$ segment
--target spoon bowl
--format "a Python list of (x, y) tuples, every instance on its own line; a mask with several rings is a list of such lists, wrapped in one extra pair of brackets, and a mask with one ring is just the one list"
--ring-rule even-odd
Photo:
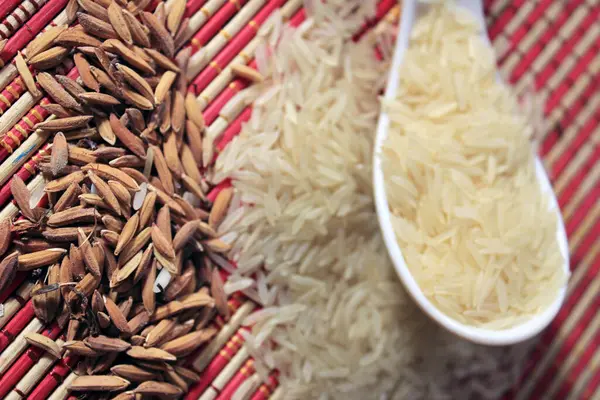
[[(383, 172), (381, 155), (383, 146), (387, 138), (391, 119), (386, 112), (382, 111), (378, 122), (373, 159), (374, 192), (377, 215), (387, 249), (397, 272), (406, 289), (422, 310), (441, 326), (461, 337), (476, 343), (490, 345), (508, 345), (524, 341), (534, 336), (544, 329), (556, 315), (564, 300), (566, 293), (566, 283), (558, 292), (553, 302), (542, 311), (523, 323), (507, 329), (499, 330), (485, 329), (461, 323), (440, 311), (424, 294), (406, 264), (392, 225)], [(416, 0), (404, 0), (401, 20), (387, 87), (384, 96), (387, 101), (395, 98), (399, 82), (400, 68), (404, 54), (409, 44), (409, 39), (415, 20), (426, 12), (429, 5), (420, 3)], [(550, 196), (550, 206), (557, 214), (556, 234), (559, 248), (564, 261), (563, 268), (566, 276), (569, 276), (568, 245), (567, 238), (560, 210), (550, 182), (540, 159), (536, 155), (535, 162), (537, 180), (544, 195)], [(491, 47), (489, 39), (485, 33), (485, 20), (481, 0), (458, 0), (457, 5), (469, 11), (480, 24), (483, 38)]]

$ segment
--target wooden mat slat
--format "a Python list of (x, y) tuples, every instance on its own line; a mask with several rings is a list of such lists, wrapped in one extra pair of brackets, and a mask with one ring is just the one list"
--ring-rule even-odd
[[(537, 90), (546, 94), (545, 113), (547, 125), (546, 135), (540, 149), (558, 195), (570, 240), (571, 260), (573, 275), (565, 305), (549, 328), (544, 332), (519, 385), (506, 398), (528, 399), (533, 398), (581, 399), (596, 396), (598, 383), (594, 378), (600, 373), (598, 362), (600, 324), (597, 311), (600, 299), (600, 239), (600, 148), (600, 109), (598, 93), (600, 77), (600, 28), (598, 24), (600, 9), (598, 2), (578, 0), (561, 2), (544, 0), (530, 2), (522, 22), (517, 20), (519, 13), (519, 2), (490, 1), (487, 5), (489, 11), (496, 10), (497, 15), (488, 16), (492, 36), (500, 41), (498, 47), (508, 48), (506, 56), (501, 60), (503, 73), (522, 90), (533, 77)], [(519, 26), (511, 32), (509, 26)]]
[(18, 5), (22, 3), (22, 0), (3, 0), (0, 4), (0, 18), (4, 18), (14, 10)]

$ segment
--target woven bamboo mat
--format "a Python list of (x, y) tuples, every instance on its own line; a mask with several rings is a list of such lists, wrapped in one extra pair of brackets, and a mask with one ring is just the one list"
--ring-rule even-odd
[(544, 333), (530, 358), (520, 382), (505, 398), (522, 399), (600, 399), (600, 222), (600, 2), (596, 0), (573, 0), (557, 1), (547, 0), (523, 1), (490, 0), (485, 2), (488, 28), (498, 55), (502, 74), (519, 89), (534, 84), (536, 90), (545, 100), (544, 110), (546, 122), (540, 150), (553, 184), (562, 210), (569, 239), (572, 276), (565, 304), (554, 321)]
[[(600, 399), (600, 277), (600, 148), (600, 0), (485, 0), (489, 31), (498, 55), (503, 75), (521, 91), (533, 84), (544, 98), (546, 122), (541, 150), (561, 205), (570, 241), (572, 278), (566, 303), (556, 319), (543, 334), (531, 357), (519, 384), (506, 395), (506, 399)], [(197, 95), (208, 126), (207, 134), (222, 137), (216, 147), (222, 149), (250, 116), (251, 108), (224, 107), (248, 82), (235, 78), (227, 64), (242, 63), (255, 67), (253, 55), (258, 43), (255, 35), (273, 12), (280, 12), (290, 24), (297, 25), (305, 19), (300, 0), (189, 0), (186, 11), (189, 20), (188, 43), (194, 54), (190, 90)], [(0, 0), (0, 39), (7, 37), (8, 41), (0, 54), (0, 85), (0, 217), (15, 216), (16, 209), (11, 205), (7, 182), (15, 172), (33, 189), (43, 184), (35, 165), (47, 151), (46, 137), (32, 130), (33, 125), (50, 116), (41, 106), (47, 99), (34, 98), (26, 90), (11, 62), (13, 56), (46, 27), (70, 22), (63, 10), (67, 0)], [(11, 399), (63, 399), (69, 397), (66, 388), (75, 375), (71, 371), (77, 360), (67, 357), (57, 362), (33, 348), (28, 348), (22, 337), (24, 332), (38, 331), (56, 340), (62, 340), (61, 332), (55, 324), (45, 328), (34, 316), (30, 300), (31, 284), (20, 274), (8, 289), (0, 294), (0, 397)], [(267, 384), (259, 380), (253, 361), (244, 346), (241, 320), (257, 306), (245, 297), (234, 295), (229, 302), (233, 317), (228, 321), (214, 321), (220, 332), (210, 344), (191, 357), (188, 365), (200, 372), (200, 381), (191, 387), (186, 399), (228, 399), (241, 387), (250, 399), (285, 398), (277, 389), (277, 373), (273, 371)], [(394, 0), (380, 0), (376, 18), (364, 24), (366, 30), (384, 19), (391, 23), (399, 16)], [(68, 60), (61, 67), (67, 74), (73, 67)], [(213, 200), (221, 187), (217, 187), (209, 196)]]

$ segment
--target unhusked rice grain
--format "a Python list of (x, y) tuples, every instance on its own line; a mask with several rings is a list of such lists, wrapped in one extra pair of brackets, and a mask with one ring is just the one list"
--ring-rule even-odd
[(222, 223), (223, 231), (237, 232), (231, 253), (237, 269), (228, 264), (230, 289), (246, 285), (248, 276), (255, 283), (244, 290), (262, 303), (263, 308), (243, 321), (253, 329), (245, 334), (245, 347), (254, 358), (259, 373), (278, 368), (285, 399), (416, 399), (497, 398), (515, 380), (529, 344), (505, 349), (487, 348), (464, 342), (438, 328), (421, 313), (403, 289), (388, 258), (376, 221), (371, 188), (371, 153), (379, 106), (378, 96), (385, 80), (387, 63), (375, 60), (373, 49), (376, 39), (369, 35), (356, 44), (348, 39), (374, 10), (374, 2), (361, 0), (308, 1), (309, 18), (295, 30), (284, 24), (264, 36), (259, 65), (265, 77), (250, 120), (217, 158), (213, 178), (216, 183), (231, 177), (235, 191), (227, 217)]
[(479, 36), (478, 23), (464, 10), (446, 5), (436, 6), (416, 22), (403, 60), (398, 91), (393, 101), (384, 103), (391, 120), (389, 135), (382, 150), (383, 166), (393, 227), (407, 265), (423, 292), (438, 309), (462, 323), (493, 329), (502, 329), (517, 325), (546, 308), (555, 298), (566, 277), (562, 269), (564, 261), (558, 247), (556, 213), (549, 208), (550, 196), (542, 193), (537, 180), (532, 147), (529, 140), (534, 130), (519, 110), (518, 102), (506, 85), (498, 81), (494, 53)]

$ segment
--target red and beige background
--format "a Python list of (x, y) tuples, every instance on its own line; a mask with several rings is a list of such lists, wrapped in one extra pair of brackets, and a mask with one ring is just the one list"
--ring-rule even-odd
[[(484, 0), (488, 28), (503, 76), (520, 90), (533, 86), (544, 101), (544, 127), (540, 150), (559, 200), (569, 238), (572, 276), (565, 304), (552, 324), (540, 337), (524, 368), (519, 382), (505, 395), (506, 399), (600, 399), (600, 0)], [(194, 74), (189, 89), (197, 95), (209, 130), (214, 134), (221, 133), (220, 150), (239, 132), (244, 121), (249, 119), (251, 108), (223, 108), (248, 82), (235, 78), (227, 65), (233, 61), (256, 67), (253, 54), (258, 44), (257, 34), (272, 13), (278, 12), (293, 26), (306, 19), (301, 0), (189, 0), (186, 8), (190, 38), (186, 45), (193, 47), (191, 63)], [(17, 210), (11, 203), (10, 178), (16, 173), (26, 181), (32, 190), (43, 185), (35, 165), (49, 149), (48, 137), (33, 131), (32, 127), (50, 116), (40, 105), (50, 102), (46, 97), (34, 97), (28, 93), (13, 64), (13, 56), (39, 33), (51, 26), (68, 23), (65, 7), (68, 0), (0, 0), (0, 40), (8, 38), (0, 57), (0, 218), (15, 217)], [(60, 342), (62, 333), (56, 324), (45, 326), (35, 318), (30, 299), (32, 285), (20, 274), (11, 285), (0, 294), (0, 399), (57, 399), (70, 398), (66, 389), (74, 374), (70, 371), (77, 361), (73, 357), (56, 360), (27, 345), (23, 333), (36, 331)], [(201, 380), (191, 387), (186, 399), (227, 399), (242, 386), (250, 399), (284, 398), (278, 389), (277, 372), (272, 373), (267, 384), (261, 381), (244, 346), (241, 321), (257, 306), (241, 295), (234, 294), (229, 301), (233, 316), (229, 321), (215, 320), (220, 332), (211, 343), (189, 358), (189, 364), (201, 373)], [(394, 0), (380, 0), (375, 18), (365, 22), (364, 31), (382, 23), (396, 23), (401, 9)], [(76, 77), (72, 62), (66, 60), (60, 68), (63, 73)], [(216, 187), (209, 196), (213, 199), (221, 188)]]

